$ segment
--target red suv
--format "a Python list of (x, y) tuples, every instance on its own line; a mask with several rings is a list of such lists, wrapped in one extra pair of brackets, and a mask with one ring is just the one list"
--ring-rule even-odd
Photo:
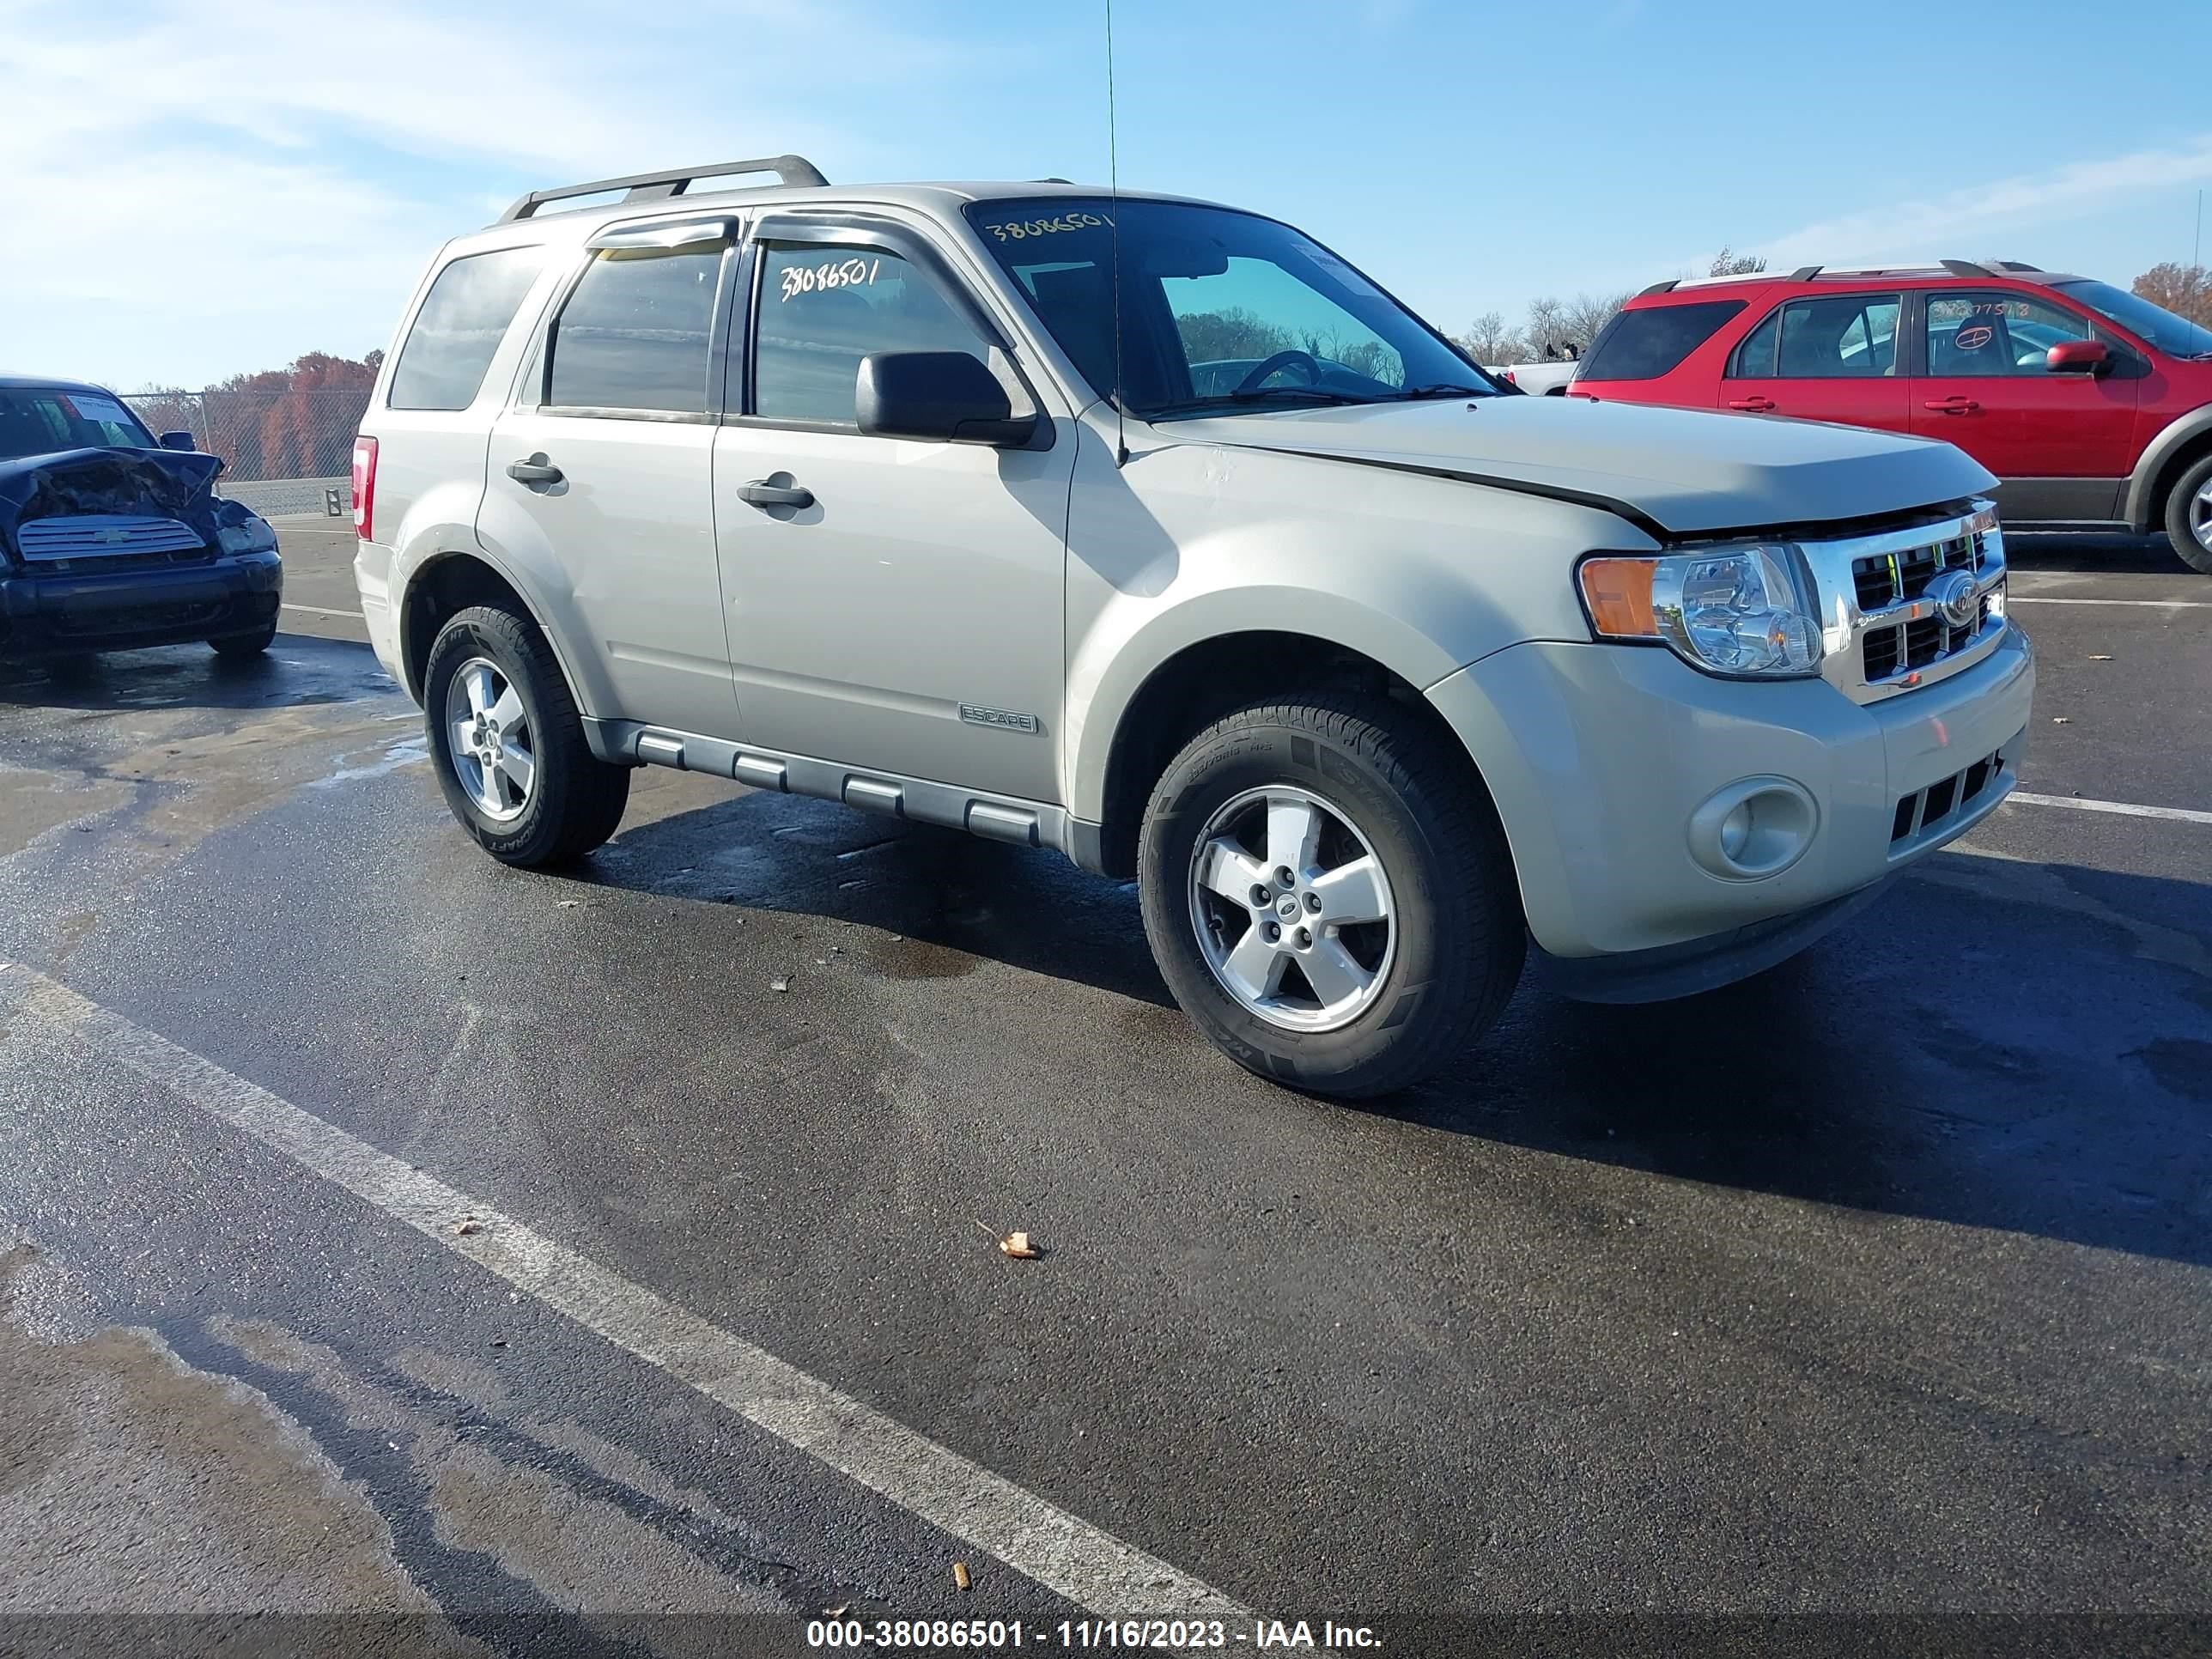
[(2166, 531), (2185, 562), (2212, 575), (2212, 331), (2103, 283), (2010, 262), (1943, 261), (1933, 267), (1832, 270), (1811, 265), (1788, 273), (1664, 282), (1638, 294), (1594, 340), (1569, 390), (1573, 395), (1840, 422), (1948, 440), (2004, 481), (1998, 501), (2008, 524)]

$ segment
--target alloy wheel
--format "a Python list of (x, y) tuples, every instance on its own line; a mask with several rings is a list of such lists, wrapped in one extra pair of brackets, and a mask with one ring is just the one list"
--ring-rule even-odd
[(1188, 880), (1191, 915), (1202, 954), (1218, 981), (1246, 1011), (1271, 1024), (1303, 1031), (1329, 1031), (1349, 1024), (1369, 1008), (1386, 981), (1396, 944), (1395, 915), (1387, 874), (1368, 842), (1341, 810), (1304, 788), (1284, 785), (1243, 792), (1215, 811), (1196, 841)]
[(503, 671), (491, 659), (478, 655), (463, 663), (448, 682), (445, 714), (455, 775), (475, 808), (489, 820), (504, 823), (519, 818), (532, 799), (538, 773), (535, 740), (519, 695)]

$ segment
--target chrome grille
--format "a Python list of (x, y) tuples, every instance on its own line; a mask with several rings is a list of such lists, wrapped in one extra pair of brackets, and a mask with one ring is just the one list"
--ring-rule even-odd
[(123, 556), (167, 555), (206, 550), (199, 534), (178, 520), (153, 517), (116, 515), (69, 515), (35, 519), (18, 525), (16, 533), (17, 550), (26, 561), (78, 561)]
[[(1985, 657), (2004, 634), (2006, 568), (2002, 536), (1992, 504), (1978, 500), (1968, 512), (1866, 537), (1800, 544), (1815, 579), (1822, 616), (1824, 657), (1822, 674), (1856, 702), (1871, 702), (1939, 682)], [(1960, 623), (1949, 621), (1936, 600), (1943, 596), (1972, 601), (1972, 617)], [(1931, 594), (1931, 588), (1954, 571), (1966, 572), (1968, 581), (1945, 584), (1960, 592)]]

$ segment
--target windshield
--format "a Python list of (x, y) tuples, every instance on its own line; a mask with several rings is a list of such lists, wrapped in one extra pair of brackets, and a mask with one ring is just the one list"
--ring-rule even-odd
[(1381, 289), (1304, 234), (1277, 222), (1226, 210), (1166, 202), (1055, 198), (972, 203), (966, 211), (982, 240), (1015, 282), (1045, 327), (1097, 391), (1109, 394), (1118, 380), (1113, 319), (1117, 222), (1121, 325), (1118, 376), (1123, 408), (1141, 418), (1161, 419), (1262, 409), (1494, 394), (1498, 389), (1481, 370)]
[(2212, 354), (2212, 330), (2173, 313), (2138, 295), (2100, 282), (2081, 281), (2054, 284), (2058, 289), (2131, 331), (2155, 349), (2175, 356), (2190, 357)]
[(0, 459), (10, 459), (88, 447), (155, 448), (158, 447), (142, 422), (117, 400), (105, 393), (58, 389), (0, 387)]

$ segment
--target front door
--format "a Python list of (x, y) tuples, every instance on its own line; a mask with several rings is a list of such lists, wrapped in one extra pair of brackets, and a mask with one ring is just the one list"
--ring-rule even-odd
[(727, 223), (709, 222), (684, 241), (685, 228), (635, 233), (597, 248), (551, 323), (521, 394), (493, 429), (479, 534), (521, 568), (557, 571), (567, 635), (591, 656), (617, 702), (599, 713), (726, 739), (735, 735), (714, 537), (713, 337), (718, 297), (732, 239)]
[(957, 349), (981, 358), (1006, 384), (1017, 411), (1037, 407), (985, 313), (918, 234), (814, 222), (762, 229), (750, 259), (749, 348), (730, 398), (743, 409), (719, 430), (713, 477), (729, 647), (744, 741), (771, 750), (1050, 804), (1061, 799), (1055, 760), (1064, 690), (1064, 541), (1076, 436), (1073, 421), (1040, 409), (1051, 447), (1009, 449), (864, 436), (855, 424), (855, 385), (860, 359), (873, 352)]
[(1892, 292), (1836, 295), (1793, 301), (1774, 308), (1744, 339), (1729, 358), (1717, 400), (1720, 408), (1844, 423), (1903, 433), (1911, 429), (1908, 391), (1896, 358), (1901, 295)]
[[(2063, 341), (2099, 337), (2090, 319), (2053, 301), (2011, 290), (1940, 289), (1923, 297), (1925, 374), (1913, 383), (1914, 432), (1954, 443), (2007, 483), (1998, 503), (2007, 516), (2021, 520), (2106, 520), (2114, 515), (2121, 484), (2131, 467), (2138, 380), (2128, 373), (2129, 361), (2105, 375), (2049, 370), (2047, 350)], [(2117, 359), (2126, 349), (2112, 344)]]

